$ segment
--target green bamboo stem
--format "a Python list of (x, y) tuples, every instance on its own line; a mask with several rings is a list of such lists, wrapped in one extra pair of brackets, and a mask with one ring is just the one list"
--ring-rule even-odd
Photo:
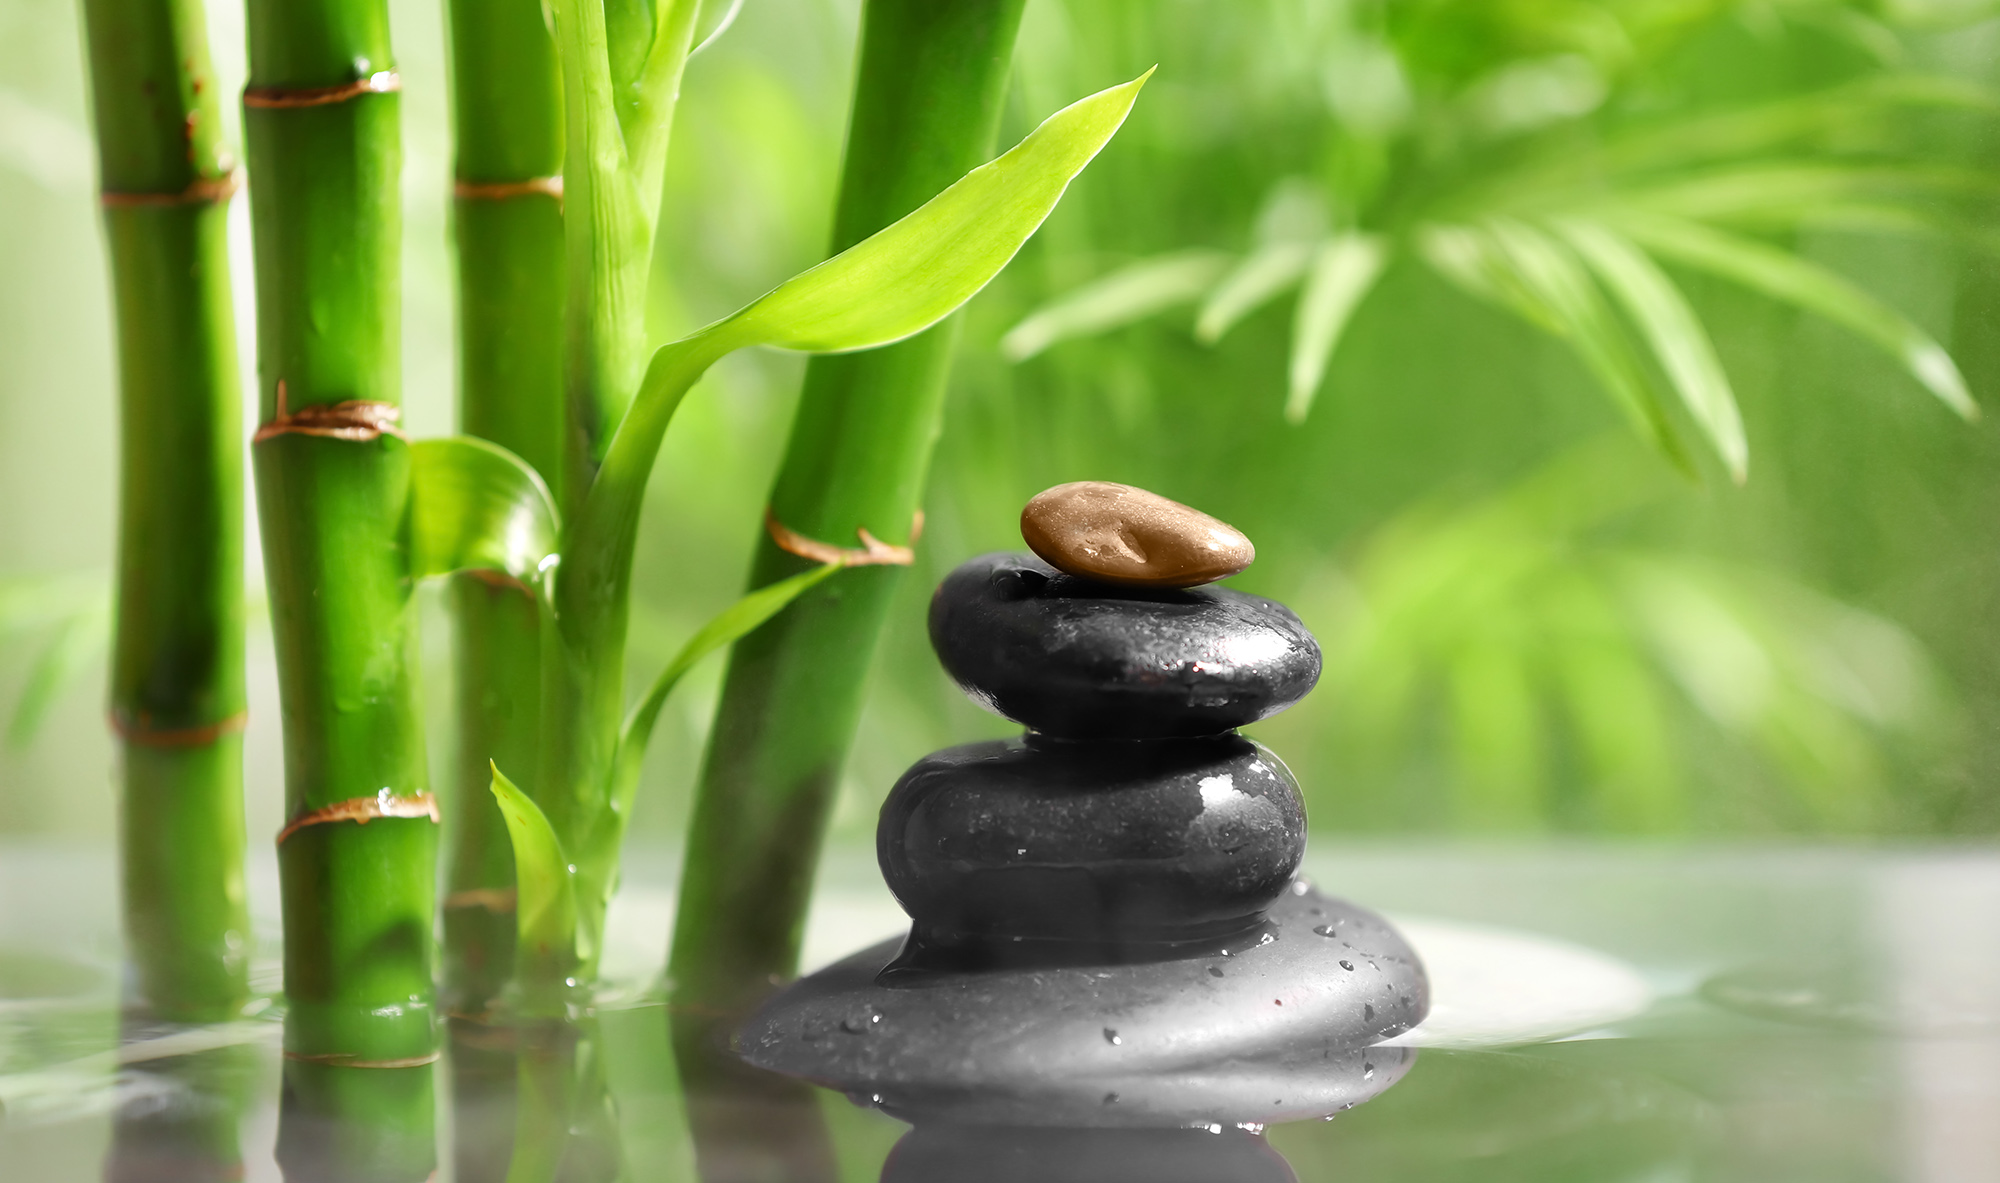
[[(458, 285), (459, 420), (462, 431), (500, 444), (528, 462), (554, 487), (560, 477), (563, 431), (563, 297), (566, 262), (561, 197), (563, 111), (558, 56), (538, 0), (459, 1), (450, 6)], [(447, 867), (442, 988), (448, 1010), (473, 1016), (487, 1012), (514, 970), (513, 858), (503, 821), (489, 792), (489, 760), (525, 780), (538, 768), (541, 682), (539, 613), (532, 593), (509, 580), (465, 574), (453, 578), (458, 700), (456, 774), (446, 806)]]
[[(578, 517), (610, 445), (612, 434), (638, 387), (646, 363), (645, 302), (669, 135), (698, 5), (694, 0), (660, 0), (649, 36), (626, 26), (631, 13), (584, 0), (557, 0), (552, 6), (564, 79), (566, 236), (565, 445), (557, 496), (567, 522)], [(622, 596), (604, 612), (565, 610), (583, 581), (557, 572), (554, 634), (544, 657), (542, 757), (536, 776), (525, 786), (568, 851), (582, 850), (612, 810), (614, 765), (624, 709), (624, 645), (628, 611)], [(578, 929), (584, 979), (593, 977), (599, 955), (607, 885), (587, 881), (578, 893)]]
[[(864, 678), (900, 571), (893, 567), (865, 567), (836, 574), (741, 642), (732, 653), (689, 832), (670, 970), (678, 1003), (706, 1014), (738, 1011), (795, 968), (820, 836), (861, 709)], [(1023, 0), (868, 0), (864, 12), (858, 78), (835, 224), (833, 250), (842, 250), (914, 209), (991, 155)], [(813, 358), (770, 506), (775, 517), (796, 532), (840, 546), (852, 546), (859, 527), (888, 542), (908, 542), (941, 416), (945, 380), (957, 323), (956, 317), (908, 341), (868, 353)], [(762, 537), (749, 583), (762, 587), (803, 570), (810, 562), (783, 551)]]
[(256, 255), (262, 424), (253, 451), (284, 721), (288, 825), (278, 841), (285, 934), (286, 1052), (296, 1060), (345, 1065), (410, 1063), (434, 1056), (432, 952), (436, 828), (415, 694), (413, 582), (405, 534), (411, 453), (393, 426), (399, 400), (399, 104), (383, 0), (254, 0), (248, 7), (251, 81), (245, 97)]
[(244, 715), (240, 415), (225, 228), (234, 165), (220, 133), (220, 113), (199, 0), (86, 0), (85, 11), (105, 225), (117, 320), (121, 399), (119, 595), (109, 698), (124, 757), (120, 824), (125, 922), (139, 1004), (164, 1017), (197, 1021), (227, 1017), (247, 999), (248, 926), (243, 875), (241, 732)]

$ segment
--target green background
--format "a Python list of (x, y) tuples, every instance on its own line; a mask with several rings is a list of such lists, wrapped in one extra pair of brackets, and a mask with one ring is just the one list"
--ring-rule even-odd
[[(1268, 193), (1298, 177), (1343, 200), (1378, 149), (1412, 176), (1445, 175), (1484, 149), (1424, 122), (1483, 127), (1477, 103), (1510, 68), (1573, 59), (1599, 65), (1603, 92), (1545, 127), (1599, 129), (1736, 109), (1905, 70), (2000, 84), (2000, 25), (1972, 3), (1499, 3), (1393, 0), (1387, 25), (1373, 6), (1318, 0), (1031, 0), (1002, 142), (1074, 98), (1160, 65), (1130, 122), (1002, 279), (971, 304), (933, 473), (918, 569), (893, 615), (835, 821), (837, 840), (865, 842), (879, 800), (905, 765), (933, 747), (1007, 731), (952, 690), (931, 661), (922, 625), (927, 588), (966, 556), (1019, 544), (1013, 518), (1028, 495), (1060, 481), (1095, 477), (1141, 484), (1235, 522), (1259, 544), (1260, 559), (1235, 585), (1292, 603), (1329, 649), (1329, 677), (1304, 705), (1258, 730), (1302, 776), (1317, 830), (1988, 833), (2000, 822), (2000, 629), (2000, 458), (1993, 414), (1968, 427), (1881, 354), (1838, 329), (1722, 283), (1674, 271), (1708, 326), (1744, 411), (1752, 477), (1738, 489), (1710, 462), (1690, 481), (1640, 443), (1563, 342), (1400, 258), (1358, 310), (1305, 424), (1283, 420), (1290, 293), (1253, 314), (1213, 348), (1193, 341), (1186, 306), (1010, 364), (997, 347), (1007, 329), (1048, 300), (1135, 261), (1185, 248), (1243, 251)], [(112, 833), (114, 747), (102, 722), (101, 611), (114, 540), (113, 357), (75, 8), (62, 0), (0, 0), (0, 610), (0, 712), (72, 667), (37, 729), (0, 752), (0, 833), (93, 841)], [(663, 340), (706, 322), (819, 258), (828, 234), (858, 5), (820, 0), (749, 0), (734, 30), (690, 65), (669, 177), (650, 327)], [(731, 358), (690, 399), (668, 439), (643, 524), (631, 670), (643, 679), (740, 588), (802, 368), (797, 357), (768, 353)], [(414, 435), (445, 434), (453, 420), (443, 14), (426, 0), (392, 4), (404, 86), (406, 423)], [(1825, 225), (1767, 236), (1884, 298), (1944, 342), (1989, 407), (2000, 392), (1999, 276), (1980, 241)], [(634, 827), (643, 842), (669, 843), (682, 825), (718, 670), (694, 677), (662, 719)], [(251, 833), (275, 833), (281, 804), (274, 671), (261, 623), (251, 639), (252, 720), (246, 750)], [(1906, 153), (1977, 179), (1995, 175), (1992, 119), (1911, 119)], [(448, 634), (432, 594), (424, 643), (435, 760), (447, 758)], [(219, 4), (210, 15), (219, 72), (233, 92), (243, 76), (241, 13)], [(247, 203), (233, 209), (240, 314), (249, 317)], [(1406, 196), (1392, 190), (1371, 208), (1391, 219)], [(1401, 710), (1386, 709), (1397, 678), (1411, 687)]]

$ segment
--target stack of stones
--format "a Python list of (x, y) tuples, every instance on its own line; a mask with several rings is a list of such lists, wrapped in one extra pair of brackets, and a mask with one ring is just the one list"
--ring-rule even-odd
[(888, 974), (1017, 966), (1135, 962), (1187, 957), (1252, 939), (1292, 880), (1304, 851), (1305, 817), (1296, 781), (1278, 758), (1234, 729), (1286, 709), (1312, 688), (1321, 670), (1320, 650), (1297, 616), (1277, 602), (1205, 584), (1243, 570), (1255, 555), (1247, 537), (1207, 515), (1136, 488), (1082, 481), (1043, 492), (1023, 511), (1022, 533), (1038, 556), (999, 553), (968, 561), (941, 583), (929, 613), (931, 640), (945, 668), (977, 703), (1029, 728), (1021, 739), (967, 745), (934, 753), (907, 771), (885, 803), (878, 832), (878, 859), (888, 884), (913, 921), (912, 933)]

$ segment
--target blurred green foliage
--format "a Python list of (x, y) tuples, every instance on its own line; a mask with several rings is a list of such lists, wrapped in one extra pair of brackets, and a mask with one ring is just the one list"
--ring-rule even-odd
[[(1025, 19), (1006, 141), (1065, 100), (1161, 65), (1132, 121), (1004, 276), (970, 307), (915, 576), (893, 617), (835, 825), (842, 840), (865, 840), (879, 799), (908, 762), (936, 746), (1007, 731), (952, 690), (930, 657), (922, 619), (929, 586), (971, 553), (1020, 546), (1013, 519), (1028, 495), (1065, 479), (1127, 480), (1194, 504), (1247, 530), (1261, 558), (1236, 584), (1295, 604), (1328, 649), (1327, 678), (1305, 705), (1257, 730), (1299, 771), (1320, 829), (1991, 832), (2000, 822), (2000, 628), (2000, 442), (1989, 418), (1969, 425), (1939, 403), (1962, 385), (1990, 407), (2000, 386), (2000, 275), (1991, 263), (2000, 18), (1980, 0), (1037, 0)], [(87, 190), (61, 164), (81, 114), (74, 27), (61, 0), (4, 0), (0, 54), (0, 343), (12, 363), (0, 375), (0, 576), (89, 568), (111, 551), (104, 306)], [(750, 0), (729, 32), (690, 65), (666, 196), (650, 327), (662, 341), (708, 321), (818, 258), (826, 240), (857, 13), (855, 0)], [(761, 353), (724, 362), (680, 412), (647, 503), (630, 663), (639, 678), (738, 592), (799, 375), (796, 359)], [(412, 258), (407, 331), (413, 425), (429, 435), (449, 421), (441, 62), (432, 0), (400, 0)], [(109, 817), (108, 753), (88, 705), (54, 710), (44, 743), (0, 760), (0, 828), (103, 830)], [(702, 668), (660, 718), (634, 828), (661, 840), (678, 832), (712, 703), (716, 670)], [(16, 701), (47, 630), (0, 653), (0, 710)], [(268, 697), (253, 710), (252, 801), (277, 797), (275, 758), (257, 764), (257, 729), (276, 725)], [(61, 780), (99, 794), (65, 814), (27, 805)], [(1725, 238), (1724, 262), (1688, 244), (1688, 228)], [(217, 11), (224, 72), (236, 22)]]

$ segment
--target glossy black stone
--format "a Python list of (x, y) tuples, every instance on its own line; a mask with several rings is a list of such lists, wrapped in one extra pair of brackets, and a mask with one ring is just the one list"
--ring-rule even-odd
[(961, 746), (932, 754), (908, 770), (885, 801), (878, 830), (878, 860), (887, 884), (914, 921), (913, 949), (944, 949), (1016, 942), (1070, 942), (1085, 946), (1085, 956), (1117, 956), (1119, 947), (1203, 940), (1252, 928), (1291, 880), (1305, 849), (1305, 814), (1296, 781), (1274, 754), (1234, 734), (1189, 740), (1071, 741), (1042, 736)]
[(1318, 680), (1322, 660), (1316, 642), (1295, 614), (1277, 602), (1218, 587), (1158, 590), (1105, 585), (1066, 575), (1033, 556), (1001, 553), (974, 558), (944, 579), (932, 599), (929, 620), (932, 643), (945, 669), (977, 703), (1035, 730), (1062, 737), (1112, 739), (1186, 737), (1221, 733), (1282, 711), (1307, 693)]

